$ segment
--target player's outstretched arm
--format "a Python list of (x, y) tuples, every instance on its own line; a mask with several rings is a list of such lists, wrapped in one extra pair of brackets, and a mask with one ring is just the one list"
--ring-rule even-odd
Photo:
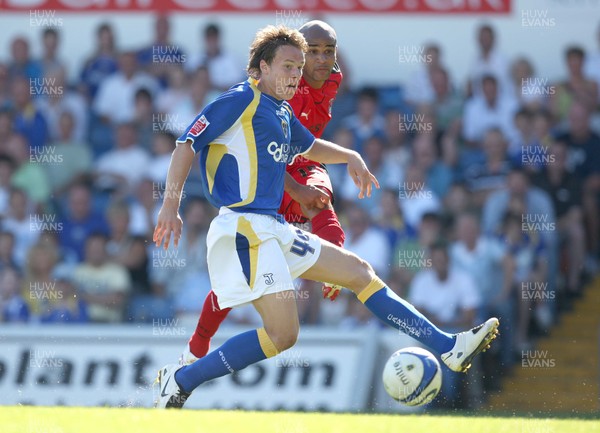
[(379, 189), (379, 184), (375, 176), (370, 172), (361, 156), (355, 151), (343, 147), (331, 142), (320, 139), (315, 139), (315, 141), (310, 149), (305, 156), (310, 159), (326, 164), (343, 163), (347, 163), (349, 174), (359, 190), (358, 198), (370, 197), (373, 185)]
[(163, 203), (159, 212), (157, 224), (153, 236), (153, 240), (158, 248), (164, 243), (164, 249), (166, 250), (170, 244), (171, 232), (174, 236), (174, 244), (177, 248), (181, 234), (183, 222), (179, 214), (182, 190), (193, 162), (195, 153), (191, 146), (191, 140), (183, 144), (178, 144), (173, 153), (168, 171), (164, 194)]

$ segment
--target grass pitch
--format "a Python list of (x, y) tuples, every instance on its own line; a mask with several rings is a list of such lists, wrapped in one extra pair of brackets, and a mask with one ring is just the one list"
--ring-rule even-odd
[(531, 433), (600, 433), (600, 421), (594, 420), (456, 416), (337, 414), (274, 412), (163, 410), (131, 408), (19, 407), (1, 407), (0, 412), (0, 432), (5, 433), (138, 433), (162, 432), (243, 433), (387, 433)]

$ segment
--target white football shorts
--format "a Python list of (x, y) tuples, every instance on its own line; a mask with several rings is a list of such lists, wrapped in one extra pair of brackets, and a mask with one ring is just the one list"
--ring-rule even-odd
[(312, 267), (317, 260), (321, 250), (321, 243), (318, 237), (268, 215), (234, 212), (222, 206), (218, 215), (211, 223), (207, 236), (207, 259), (212, 289), (216, 294), (220, 308), (234, 307), (248, 303), (265, 295), (290, 290), (295, 290), (293, 280)]

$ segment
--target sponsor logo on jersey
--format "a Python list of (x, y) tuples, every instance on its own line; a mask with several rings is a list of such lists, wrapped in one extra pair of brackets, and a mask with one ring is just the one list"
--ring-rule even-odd
[(189, 131), (189, 132), (192, 136), (197, 137), (203, 132), (210, 123), (206, 118), (204, 115), (203, 115), (198, 118)]

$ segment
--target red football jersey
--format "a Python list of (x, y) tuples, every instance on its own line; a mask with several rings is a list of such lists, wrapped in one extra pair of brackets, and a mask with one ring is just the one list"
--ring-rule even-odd
[[(293, 98), (287, 102), (289, 102), (297, 118), (315, 137), (320, 138), (324, 130), (331, 118), (331, 113), (333, 102), (336, 96), (342, 80), (343, 76), (336, 62), (330, 76), (320, 89), (313, 89), (305, 80), (302, 76), (298, 88)], [(290, 172), (294, 171), (300, 166), (320, 164), (301, 157), (295, 159), (293, 164), (287, 166), (287, 171)]]

